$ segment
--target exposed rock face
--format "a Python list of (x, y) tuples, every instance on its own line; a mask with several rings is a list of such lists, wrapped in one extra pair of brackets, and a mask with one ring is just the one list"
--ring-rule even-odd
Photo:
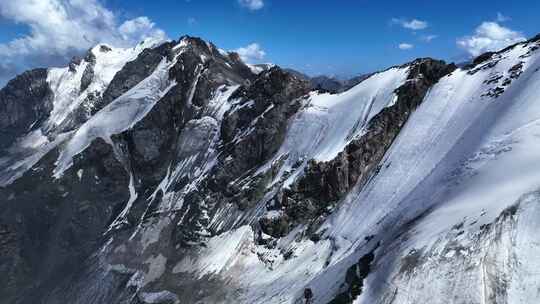
[(218, 177), (222, 174), (232, 175), (228, 182), (238, 177), (254, 167), (269, 159), (279, 148), (284, 139), (288, 119), (297, 111), (301, 104), (299, 98), (310, 92), (308, 83), (283, 71), (278, 66), (267, 71), (262, 73), (252, 85), (238, 89), (231, 98), (240, 99), (238, 103), (225, 114), (221, 130), (221, 135), (225, 153), (222, 158), (232, 157), (235, 161), (231, 162), (224, 161), (223, 167), (219, 168)]
[[(177, 242), (184, 246), (201, 243), (208, 235), (199, 231), (208, 229), (210, 234), (221, 232), (230, 228), (233, 222), (226, 223), (221, 227), (213, 227), (208, 220), (207, 215), (213, 216), (230, 203), (237, 212), (249, 211), (264, 193), (264, 188), (268, 180), (262, 176), (253, 176), (253, 170), (272, 157), (280, 146), (284, 138), (288, 120), (300, 106), (302, 96), (308, 92), (308, 84), (304, 81), (284, 72), (277, 67), (264, 72), (251, 84), (243, 86), (236, 90), (230, 98), (234, 102), (229, 110), (224, 113), (219, 133), (219, 140), (217, 163), (205, 177), (197, 188), (190, 191), (185, 196), (191, 207), (187, 210), (185, 223), (179, 225), (175, 233)], [(185, 185), (182, 179), (177, 187)], [(246, 183), (250, 183), (250, 187), (244, 187)]]
[(47, 118), (52, 108), (51, 99), (51, 91), (47, 83), (47, 69), (36, 69), (24, 73), (9, 82), (5, 87), (0, 90), (0, 151), (8, 147), (20, 136), (31, 129), (33, 125), (39, 125), (39, 122)]
[(89, 62), (84, 71), (81, 79), (81, 83), (80, 90), (81, 92), (86, 90), (91, 83), (93, 79), (94, 73), (94, 64), (93, 62)]
[[(40, 300), (47, 290), (52, 290), (66, 277), (80, 270), (86, 259), (102, 246), (102, 235), (112, 217), (129, 195), (125, 191), (128, 184), (127, 173), (115, 157), (111, 147), (102, 140), (96, 140), (75, 162), (73, 167), (62, 180), (54, 180), (50, 175), (49, 169), (54, 163), (58, 154), (52, 152), (46, 156), (35, 166), (35, 170), (29, 172), (6, 189), (0, 189), (3, 207), (0, 216), (7, 237), (5, 251), (2, 255), (2, 294), (4, 299), (9, 299), (13, 303), (20, 302), (25, 303)], [(30, 184), (34, 190), (28, 192)]]
[(364, 255), (352, 266), (348, 269), (345, 277), (345, 281), (343, 285), (346, 290), (338, 294), (329, 304), (343, 304), (352, 303), (362, 292), (364, 284), (365, 279), (369, 274), (371, 270), (373, 262), (375, 258), (375, 251), (379, 245), (377, 244), (374, 249), (370, 252)]

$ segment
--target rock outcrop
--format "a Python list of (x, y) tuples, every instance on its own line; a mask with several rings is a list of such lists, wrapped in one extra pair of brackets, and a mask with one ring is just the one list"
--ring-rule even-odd
[(47, 69), (36, 69), (24, 73), (9, 81), (5, 87), (0, 90), (0, 151), (10, 146), (18, 138), (47, 118), (52, 108), (52, 92), (47, 83)]

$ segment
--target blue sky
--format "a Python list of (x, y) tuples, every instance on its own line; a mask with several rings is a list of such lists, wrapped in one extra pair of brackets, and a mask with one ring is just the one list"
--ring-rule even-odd
[[(456, 45), (456, 39), (473, 34), (475, 28), (485, 21), (496, 21), (498, 12), (511, 19), (500, 24), (522, 33), (527, 37), (540, 32), (538, 13), (540, 9), (540, 1), (512, 1), (470, 1), (395, 1), (297, 0), (293, 1), (277, 0), (265, 0), (262, 8), (255, 11), (243, 9), (233, 1), (192, 0), (171, 2), (157, 1), (138, 6), (134, 14), (144, 14), (157, 21), (168, 34), (175, 37), (187, 32), (210, 40), (223, 48), (232, 49), (257, 41), (267, 54), (267, 60), (283, 65), (290, 66), (313, 73), (351, 74), (379, 69), (418, 57), (428, 56), (452, 60), (460, 59), (467, 53)], [(427, 22), (428, 28), (421, 30), (410, 30), (391, 22), (392, 18), (415, 19)], [(400, 43), (414, 44), (414, 48), (406, 51), (397, 48)], [(430, 43), (422, 42), (422, 36), (437, 35)], [(194, 18), (195, 24), (188, 25), (188, 18)], [(121, 9), (121, 1), (115, 1), (115, 6)], [(167, 7), (168, 11), (164, 12), (162, 7)]]
[(0, 0), (0, 80), (24, 69), (42, 65), (61, 65), (73, 55), (81, 52), (100, 40), (110, 43), (129, 45), (142, 37), (160, 35), (175, 39), (184, 34), (199, 36), (214, 43), (220, 48), (231, 50), (253, 45), (244, 51), (246, 59), (253, 62), (270, 62), (297, 69), (312, 75), (321, 74), (347, 76), (373, 71), (421, 57), (428, 56), (453, 61), (460, 61), (472, 55), (532, 36), (540, 32), (538, 17), (540, 2), (536, 0), (510, 1), (506, 0), (402, 1), (337, 0), (333, 1), (311, 0), (178, 0), (174, 1), (120, 0), (40, 0), (39, 6), (30, 0)]

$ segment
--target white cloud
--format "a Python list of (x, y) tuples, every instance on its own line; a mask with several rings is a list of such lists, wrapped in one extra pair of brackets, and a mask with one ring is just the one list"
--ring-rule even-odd
[(125, 21), (118, 29), (124, 40), (129, 43), (137, 42), (149, 38), (156, 38), (164, 40), (166, 36), (162, 30), (155, 28), (155, 23), (151, 22), (148, 17), (142, 16), (129, 20)]
[(398, 46), (399, 49), (404, 50), (409, 50), (415, 47), (414, 46), (414, 45), (407, 43), (400, 43)]
[(106, 43), (116, 46), (130, 46), (148, 37), (165, 38), (165, 33), (146, 17), (140, 17), (128, 20), (119, 25), (118, 17), (111, 11), (101, 5), (98, 0), (19, 0), (15, 1), (0, 1), (0, 18), (28, 27), (28, 33), (20, 37), (5, 43), (0, 43), (0, 70), (9, 68), (18, 72), (30, 68), (41, 66), (62, 65), (73, 56), (82, 54), (91, 47), (99, 43)]
[(457, 40), (457, 44), (473, 56), (477, 56), (485, 52), (499, 50), (509, 45), (526, 40), (526, 39), (521, 33), (502, 26), (495, 22), (483, 22), (480, 26), (476, 28), (474, 35), (464, 37)]
[(253, 10), (253, 11), (261, 9), (264, 7), (264, 1), (262, 0), (238, 0), (238, 2), (241, 6), (250, 9), (248, 10)]
[(420, 37), (421, 40), (428, 43), (437, 38), (438, 38), (438, 35), (425, 35)]
[(425, 29), (429, 26), (427, 22), (425, 21), (420, 20), (416, 19), (408, 20), (400, 18), (394, 18), (391, 20), (393, 24), (397, 24), (403, 27), (404, 28), (412, 30), (420, 30)]
[(261, 49), (260, 45), (257, 43), (252, 43), (245, 47), (242, 47), (235, 50), (239, 55), (244, 62), (250, 62), (262, 60), (266, 56), (266, 52), (265, 51)]
[(511, 19), (510, 17), (506, 16), (499, 12), (498, 11), (496, 21), (501, 23), (503, 22), (510, 21)]

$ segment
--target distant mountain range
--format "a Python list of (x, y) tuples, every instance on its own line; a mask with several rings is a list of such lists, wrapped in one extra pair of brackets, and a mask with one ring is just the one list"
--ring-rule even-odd
[(335, 93), (346, 91), (369, 77), (372, 74), (365, 74), (353, 77), (349, 79), (345, 80), (341, 80), (330, 76), (322, 75), (311, 77), (307, 75), (290, 68), (285, 68), (284, 70), (302, 79), (304, 79), (310, 82), (312, 89), (321, 91), (325, 91)]

